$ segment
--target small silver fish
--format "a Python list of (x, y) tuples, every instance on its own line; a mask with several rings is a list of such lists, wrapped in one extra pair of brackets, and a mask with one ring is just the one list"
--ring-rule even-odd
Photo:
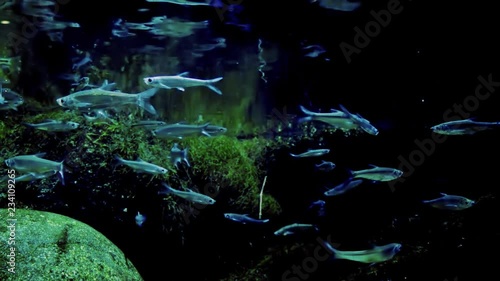
[(379, 167), (375, 165), (370, 165), (371, 169), (368, 169), (356, 171), (350, 171), (352, 178), (362, 178), (375, 181), (391, 181), (397, 179), (403, 175), (402, 171), (397, 169), (384, 167)]
[(68, 121), (64, 121), (49, 119), (47, 119), (43, 121), (43, 122), (35, 124), (28, 123), (24, 123), (24, 125), (40, 130), (46, 131), (49, 132), (65, 132), (74, 130), (78, 128), (79, 124), (75, 122)]
[(146, 217), (139, 212), (137, 212), (137, 215), (135, 217), (135, 221), (137, 226), (142, 227), (143, 223), (146, 221)]
[(318, 170), (326, 172), (329, 172), (333, 170), (336, 166), (333, 162), (326, 161), (322, 160), (323, 161), (319, 164), (316, 164), (315, 166)]
[(471, 135), (477, 133), (477, 132), (496, 128), (500, 128), (500, 122), (477, 122), (469, 118), (469, 119), (460, 120), (447, 122), (436, 125), (430, 128), (435, 133), (445, 135)]
[(156, 175), (157, 174), (166, 174), (168, 170), (160, 166), (150, 163), (146, 162), (139, 158), (138, 157), (136, 161), (126, 160), (117, 155), (115, 155), (115, 161), (114, 168), (115, 168), (120, 165), (124, 165), (128, 166), (133, 169), (138, 173), (147, 173)]
[(39, 154), (25, 155), (19, 155), (5, 160), (5, 164), (10, 168), (12, 168), (22, 173), (46, 174), (55, 171), (59, 173), (60, 179), (64, 186), (64, 172), (63, 161), (57, 162), (49, 160), (42, 158), (46, 153), (37, 153)]
[(217, 88), (213, 85), (223, 79), (223, 77), (213, 78), (215, 79), (204, 80), (186, 77), (189, 73), (185, 72), (180, 74), (172, 76), (164, 76), (148, 77), (142, 78), (147, 85), (159, 88), (170, 89), (176, 88), (181, 91), (185, 91), (185, 87), (186, 88), (190, 87), (203, 86), (207, 87), (219, 95), (223, 95), (222, 94), (221, 90)]
[(131, 125), (131, 127), (139, 127), (150, 130), (161, 126), (165, 126), (166, 124), (167, 123), (163, 121), (147, 120), (144, 120), (140, 121)]
[(315, 157), (324, 155), (329, 153), (330, 151), (330, 149), (309, 149), (305, 152), (300, 154), (294, 154), (290, 153), (291, 156), (294, 157), (298, 158), (311, 157)]
[(386, 245), (373, 247), (373, 249), (356, 251), (342, 251), (338, 250), (333, 247), (327, 242), (323, 241), (324, 244), (334, 256), (333, 259), (342, 259), (365, 263), (373, 264), (383, 262), (392, 259), (401, 249), (402, 245), (398, 243), (391, 243)]
[(435, 208), (446, 210), (463, 210), (471, 207), (476, 204), (476, 202), (465, 197), (454, 195), (449, 195), (445, 193), (440, 193), (441, 197), (434, 199), (421, 201), (425, 204), (428, 204)]
[(361, 2), (357, 2), (348, 0), (311, 0), (311, 3), (317, 2), (322, 7), (328, 9), (340, 11), (345, 12), (351, 12), (357, 9), (361, 6)]
[(370, 124), (370, 122), (358, 114), (353, 114), (348, 111), (344, 106), (340, 105), (339, 106), (340, 108), (343, 113), (351, 119), (354, 124), (355, 124), (364, 131), (369, 134), (374, 135), (378, 135), (378, 131), (374, 126)]
[(155, 88), (149, 89), (140, 93), (134, 94), (125, 93), (117, 91), (110, 91), (110, 86), (105, 82), (101, 87), (92, 89), (79, 91), (63, 97), (56, 99), (56, 101), (61, 107), (84, 110), (93, 109), (101, 109), (114, 108), (127, 105), (132, 105), (134, 104), (154, 115), (157, 114), (155, 109), (149, 102), (150, 98), (154, 96), (158, 89)]
[(324, 193), (325, 196), (334, 196), (342, 194), (360, 185), (363, 181), (364, 180), (358, 179), (359, 180), (354, 180), (350, 177), (349, 179), (342, 183), (330, 189), (325, 192)]
[(205, 205), (211, 205), (215, 203), (216, 201), (210, 197), (206, 195), (192, 191), (193, 190), (184, 191), (176, 190), (172, 188), (167, 184), (166, 183), (162, 183), (166, 190), (158, 193), (163, 194), (172, 194), (178, 196), (194, 203), (197, 203)]
[(183, 150), (178, 147), (178, 143), (174, 143), (169, 156), (168, 157), (171, 161), (172, 164), (177, 167), (179, 163), (183, 162), (184, 161), (189, 168), (190, 166), (190, 164), (188, 160), (188, 148), (183, 149)]
[(247, 214), (228, 213), (224, 213), (224, 217), (230, 220), (242, 223), (242, 224), (251, 223), (259, 224), (264, 223), (266, 223), (270, 220), (268, 219), (256, 219), (252, 218)]
[(11, 109), (17, 111), (17, 108), (24, 103), (24, 100), (22, 96), (8, 88), (2, 88), (2, 84), (0, 82), (0, 96), (2, 100), (2, 102), (0, 102), (0, 110), (9, 110)]
[(311, 224), (307, 224), (293, 223), (294, 224), (287, 225), (281, 228), (274, 232), (274, 235), (279, 236), (286, 236), (295, 234), (301, 232), (307, 231), (311, 231), (311, 230), (316, 232), (320, 230), (315, 225)]
[(182, 123), (175, 123), (177, 124), (172, 124), (159, 127), (152, 131), (153, 136), (160, 138), (176, 138), (181, 139), (187, 136), (196, 136), (203, 135), (211, 137), (211, 135), (205, 130), (209, 126), (209, 122), (203, 125), (193, 125)]
[(210, 3), (206, 2), (198, 2), (186, 0), (145, 0), (148, 2), (158, 2), (175, 4), (185, 6), (211, 6)]

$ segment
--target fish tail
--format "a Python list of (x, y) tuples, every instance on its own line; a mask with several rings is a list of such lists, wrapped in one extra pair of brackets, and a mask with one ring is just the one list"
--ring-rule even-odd
[(320, 238), (320, 243), (322, 243), (326, 251), (331, 254), (332, 259), (335, 259), (339, 257), (339, 251), (333, 247), (330, 243), (321, 239)]
[(62, 185), (65, 185), (64, 172), (64, 166), (63, 164), (64, 160), (60, 162), (60, 164), (59, 168), (57, 172), (58, 172), (58, 175), (61, 181)]
[(312, 121), (313, 118), (310, 116), (306, 116), (308, 117), (303, 117), (298, 119), (297, 121), (300, 125), (300, 123)]
[(118, 166), (123, 164), (123, 160), (125, 160), (118, 155), (116, 153), (114, 156), (114, 159), (111, 165), (112, 167), (113, 172), (115, 171)]
[(314, 116), (315, 114), (315, 113), (305, 108), (304, 106), (300, 105), (299, 107), (302, 112), (307, 115)]
[(154, 115), (158, 115), (155, 109), (151, 104), (149, 100), (152, 97), (156, 94), (159, 89), (160, 88), (152, 88), (138, 94), (137, 105), (150, 113)]
[(213, 84), (223, 79), (223, 77), (219, 77), (214, 79), (208, 80), (206, 86), (213, 91), (219, 95), (223, 95), (222, 94), (221, 90), (214, 86)]
[(162, 194), (165, 195), (174, 193), (174, 190), (166, 183), (162, 183), (162, 186), (166, 189), (159, 191), (158, 190), (158, 194)]

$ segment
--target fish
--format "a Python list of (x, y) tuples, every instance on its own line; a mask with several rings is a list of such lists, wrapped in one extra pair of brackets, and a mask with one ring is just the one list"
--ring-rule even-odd
[(209, 125), (204, 129), (210, 136), (216, 136), (224, 134), (227, 132), (227, 128), (221, 126)]
[(184, 191), (176, 190), (172, 188), (167, 184), (166, 183), (162, 183), (166, 190), (158, 193), (163, 194), (172, 194), (192, 202), (201, 204), (206, 205), (213, 205), (216, 201), (212, 198), (206, 195), (192, 191), (193, 190)]
[(145, 0), (148, 2), (155, 2), (168, 3), (180, 5), (185, 6), (210, 6), (212, 5), (208, 2), (200, 2), (184, 0)]
[(42, 158), (47, 153), (36, 153), (38, 154), (24, 155), (19, 155), (5, 160), (5, 164), (10, 168), (14, 169), (21, 173), (33, 173), (38, 175), (48, 173), (55, 171), (57, 172), (63, 185), (64, 185), (64, 170), (63, 161), (57, 162)]
[(143, 223), (146, 221), (146, 217), (139, 212), (137, 212), (137, 215), (135, 217), (135, 221), (137, 226), (142, 227)]
[(251, 223), (260, 224), (269, 222), (269, 219), (255, 219), (250, 217), (249, 214), (226, 213), (225, 213), (224, 212), (224, 217), (230, 220), (242, 223), (243, 224)]
[(403, 172), (397, 169), (385, 167), (379, 167), (375, 165), (370, 164), (371, 169), (367, 169), (355, 171), (349, 171), (353, 179), (360, 178), (366, 179), (374, 181), (391, 181), (396, 179), (402, 176)]
[(314, 211), (317, 216), (320, 217), (324, 217), (326, 213), (325, 206), (326, 206), (326, 202), (322, 200), (318, 200), (313, 202), (312, 202), (308, 208), (308, 210)]
[(167, 123), (163, 121), (147, 120), (142, 120), (131, 125), (131, 127), (141, 127), (145, 129), (153, 129), (161, 126), (165, 126), (166, 124)]
[(3, 88), (1, 82), (0, 84), (0, 110), (9, 110), (11, 109), (17, 111), (18, 107), (24, 103), (24, 100), (22, 96), (8, 88)]
[(135, 172), (140, 173), (145, 173), (157, 175), (158, 174), (166, 174), (168, 170), (160, 166), (150, 163), (146, 162), (139, 158), (138, 157), (136, 161), (126, 160), (117, 155), (114, 156), (115, 163), (113, 165), (115, 170), (117, 166), (121, 165), (125, 165), (135, 170)]
[(324, 123), (336, 128), (344, 130), (362, 130), (369, 134), (374, 135), (378, 135), (378, 130), (367, 120), (358, 114), (353, 114), (348, 111), (344, 106), (340, 105), (339, 106), (341, 110), (331, 109), (331, 112), (325, 113), (313, 112), (300, 105), (300, 109), (306, 116), (299, 119), (298, 121), (299, 123), (311, 121), (316, 121)]
[(311, 224), (307, 224), (293, 223), (294, 224), (287, 225), (279, 229), (274, 232), (274, 235), (279, 236), (286, 236), (296, 234), (300, 232), (306, 231), (310, 231), (311, 230), (315, 232), (318, 232), (319, 230), (316, 225)]
[(441, 197), (435, 199), (429, 200), (423, 200), (422, 202), (431, 206), (435, 208), (446, 210), (457, 210), (455, 211), (467, 209), (475, 205), (476, 202), (465, 197), (454, 195), (449, 195), (445, 193), (440, 193)]
[(193, 125), (182, 123), (177, 123), (159, 127), (152, 131), (152, 135), (159, 138), (173, 138), (182, 139), (183, 137), (197, 135), (204, 135), (210, 137), (212, 136), (205, 130), (209, 126), (209, 122), (203, 125)]
[(25, 125), (34, 128), (38, 130), (41, 130), (49, 132), (65, 132), (74, 130), (78, 128), (79, 127), (79, 123), (68, 121), (64, 121), (49, 119), (45, 119), (47, 120), (44, 120), (40, 123), (35, 124), (29, 123), (22, 123)]
[(150, 104), (149, 99), (155, 95), (158, 90), (157, 88), (152, 88), (137, 94), (132, 94), (107, 90), (110, 86), (106, 83), (101, 86), (102, 87), (79, 91), (63, 97), (56, 99), (56, 102), (62, 107), (82, 110), (93, 109), (115, 108), (121, 106), (134, 104), (154, 115), (157, 115), (155, 108)]
[(358, 114), (353, 114), (348, 111), (343, 105), (339, 105), (339, 107), (344, 114), (353, 121), (354, 125), (355, 124), (364, 131), (369, 134), (374, 135), (378, 135), (379, 131), (374, 126), (370, 124), (370, 122)]
[(175, 88), (181, 91), (185, 91), (185, 87), (186, 88), (190, 87), (203, 86), (207, 87), (219, 95), (223, 95), (220, 89), (216, 88), (213, 84), (223, 79), (223, 77), (213, 78), (215, 79), (204, 80), (186, 77), (190, 72), (184, 72), (177, 75), (171, 76), (155, 76), (147, 77), (143, 78), (144, 83), (150, 86), (159, 88), (170, 89)]
[(333, 170), (336, 166), (333, 162), (326, 161), (322, 160), (323, 161), (319, 164), (316, 164), (315, 166), (318, 170), (326, 172), (329, 172)]
[(357, 9), (361, 6), (361, 2), (356, 2), (348, 0), (311, 0), (311, 3), (315, 3), (317, 2), (319, 6), (328, 9), (346, 12), (351, 12)]
[(300, 105), (299, 108), (306, 116), (298, 119), (298, 123), (308, 122), (313, 121), (324, 123), (332, 127), (339, 128), (345, 130), (354, 130), (359, 127), (346, 115), (341, 111), (333, 109), (330, 112), (326, 113), (313, 112), (305, 108), (304, 106)]
[(181, 150), (178, 146), (178, 143), (174, 143), (169, 156), (168, 157), (171, 161), (172, 164), (177, 167), (179, 163), (183, 162), (184, 161), (189, 168), (190, 166), (190, 164), (188, 160), (188, 148), (182, 149)]
[[(42, 173), (34, 173), (32, 172), (20, 175), (17, 177), (15, 179), (16, 182), (30, 182), (41, 179), (47, 178), (57, 173), (57, 171), (53, 170), (55, 171), (51, 171)], [(7, 180), (8, 178), (8, 176), (6, 176), (2, 178), (1, 181)]]
[(326, 196), (334, 196), (342, 194), (360, 185), (363, 181), (364, 180), (359, 179), (355, 180), (351, 178), (349, 178), (349, 179), (338, 185), (324, 192), (325, 197)]
[(296, 154), (290, 153), (291, 156), (296, 158), (313, 157), (321, 156), (329, 153), (330, 151), (330, 149), (309, 149), (305, 152), (300, 154)]
[(432, 131), (437, 134), (448, 135), (471, 135), (477, 133), (477, 132), (496, 128), (500, 128), (500, 122), (477, 122), (470, 118), (469, 119), (459, 120), (442, 123), (431, 127)]
[(371, 249), (367, 250), (353, 251), (341, 251), (336, 249), (327, 242), (323, 241), (324, 244), (328, 250), (333, 254), (333, 259), (342, 259), (354, 261), (363, 263), (374, 264), (386, 261), (391, 259), (402, 249), (402, 245), (398, 243), (392, 243), (381, 246), (375, 246)]

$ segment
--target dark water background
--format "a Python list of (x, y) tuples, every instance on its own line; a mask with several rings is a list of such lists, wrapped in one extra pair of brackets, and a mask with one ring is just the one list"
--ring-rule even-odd
[[(476, 135), (450, 138), (436, 148), (394, 192), (385, 184), (365, 185), (341, 197), (323, 198), (324, 184), (338, 184), (346, 178), (348, 169), (364, 169), (369, 164), (396, 167), (419, 147), (414, 142), (430, 138), (430, 126), (443, 122), (443, 113), (473, 94), (481, 76), (500, 82), (497, 12), (492, 3), (414, 1), (402, 1), (403, 12), (393, 16), (390, 23), (348, 64), (339, 47), (341, 41), (353, 45), (354, 27), (362, 28), (373, 19), (369, 12), (385, 9), (388, 1), (363, 1), (363, 7), (351, 14), (320, 9), (301, 1), (242, 1), (244, 23), (252, 25), (252, 32), (243, 32), (219, 19), (213, 8), (185, 8), (167, 4), (136, 1), (72, 1), (61, 7), (60, 15), (81, 25), (80, 30), (65, 33), (67, 45), (91, 46), (97, 38), (108, 38), (112, 20), (118, 18), (141, 22), (163, 14), (193, 20), (209, 20), (211, 35), (228, 38), (228, 46), (223, 52), (233, 53), (232, 45), (255, 51), (257, 38), (279, 49), (278, 58), (267, 73), (268, 83), (260, 83), (259, 92), (266, 100), (266, 110), (269, 115), (273, 108), (292, 114), (299, 114), (298, 106), (303, 105), (316, 111), (337, 108), (340, 103), (369, 120), (381, 133), (377, 136), (332, 137), (324, 141), (333, 151), (326, 159), (338, 164), (333, 176), (318, 176), (310, 167), (317, 161), (307, 160), (290, 160), (286, 151), (281, 152), (268, 172), (268, 183), (283, 209), (283, 215), (265, 226), (242, 226), (223, 219), (222, 210), (215, 205), (202, 211), (185, 232), (184, 247), (179, 247), (179, 241), (170, 241), (157, 229), (144, 228), (140, 229), (117, 223), (113, 225), (99, 220), (99, 213), (95, 217), (79, 218), (99, 230), (119, 246), (132, 261), (146, 280), (188, 280), (219, 280), (238, 265), (252, 264), (270, 248), (301, 241), (274, 237), (271, 233), (285, 223), (314, 221), (320, 224), (322, 236), (330, 235), (346, 249), (362, 249), (375, 242), (381, 244), (396, 242), (403, 244), (402, 255), (413, 257), (392, 267), (390, 280), (473, 280), (482, 280), (495, 271), (500, 234), (498, 226), (498, 199), (484, 199), (483, 203), (463, 212), (446, 212), (428, 208), (420, 204), (421, 200), (434, 198), (441, 192), (462, 195), (472, 199), (498, 194), (498, 161), (500, 154), (498, 132), (481, 132)], [(320, 263), (319, 269), (307, 280), (336, 280), (365, 266), (355, 263), (337, 261)], [(470, 115), (481, 121), (500, 121), (500, 87), (481, 103)], [(300, 50), (303, 40), (326, 47), (330, 61), (305, 59)], [(309, 203), (322, 198), (327, 202), (327, 217), (319, 219), (305, 213)], [(37, 55), (50, 61), (55, 73), (59, 66), (56, 51), (45, 49), (41, 38)], [(272, 273), (269, 280), (282, 280), (281, 275), (290, 265), (284, 257)], [(427, 246), (429, 251), (421, 256), (408, 254), (418, 246)], [(137, 8), (150, 7), (150, 12), (138, 13)], [(306, 143), (299, 146), (294, 153), (309, 147)], [(458, 221), (461, 227), (443, 227)], [(416, 223), (408, 222), (417, 215)], [(149, 217), (150, 222), (159, 218)]]

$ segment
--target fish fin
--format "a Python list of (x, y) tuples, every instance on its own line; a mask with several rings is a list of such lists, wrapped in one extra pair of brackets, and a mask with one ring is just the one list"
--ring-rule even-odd
[(171, 188), (167, 183), (163, 182), (162, 185), (164, 188), (165, 186), (165, 190), (157, 192), (159, 193), (157, 194), (167, 194), (174, 193), (174, 189)]
[(445, 193), (440, 193), (440, 195), (445, 196), (449, 195)]
[(213, 91), (219, 95), (223, 95), (222, 94), (221, 90), (214, 86), (214, 85), (209, 84), (207, 85), (206, 85), (209, 89)]
[(372, 164), (368, 164), (369, 167), (374, 168), (379, 168), (379, 166)]
[(186, 72), (181, 73), (176, 76), (184, 77), (189, 75), (189, 72), (186, 71)]
[(162, 83), (159, 83), (159, 85), (166, 89), (170, 89), (172, 88)]
[(64, 170), (64, 166), (63, 164), (64, 160), (60, 162), (60, 166), (58, 170), (57, 169), (59, 179), (61, 180), (62, 185), (65, 185)]
[(40, 152), (42, 153), (38, 153), (31, 155), (39, 158), (42, 158), (47, 154), (44, 152)]
[(311, 111), (305, 108), (304, 106), (300, 105), (299, 107), (302, 112), (307, 115), (314, 115), (314, 112)]
[(125, 159), (121, 158), (117, 153), (116, 155), (115, 153), (114, 158), (111, 164), (113, 172), (114, 172), (119, 165), (123, 164), (123, 160)]
[(183, 92), (185, 91), (185, 88), (181, 87), (177, 87), (176, 89)]
[(158, 115), (155, 109), (151, 104), (149, 100), (152, 97), (156, 94), (159, 89), (157, 88), (152, 88), (138, 94), (137, 99), (137, 105), (150, 113), (154, 115)]
[(288, 153), (293, 157), (298, 157), (298, 155), (292, 153)]
[(307, 117), (303, 117), (298, 119), (297, 121), (299, 124), (302, 123), (312, 121), (312, 117), (308, 116)]
[(263, 223), (266, 223), (270, 221), (270, 219), (265, 219), (260, 221)]

